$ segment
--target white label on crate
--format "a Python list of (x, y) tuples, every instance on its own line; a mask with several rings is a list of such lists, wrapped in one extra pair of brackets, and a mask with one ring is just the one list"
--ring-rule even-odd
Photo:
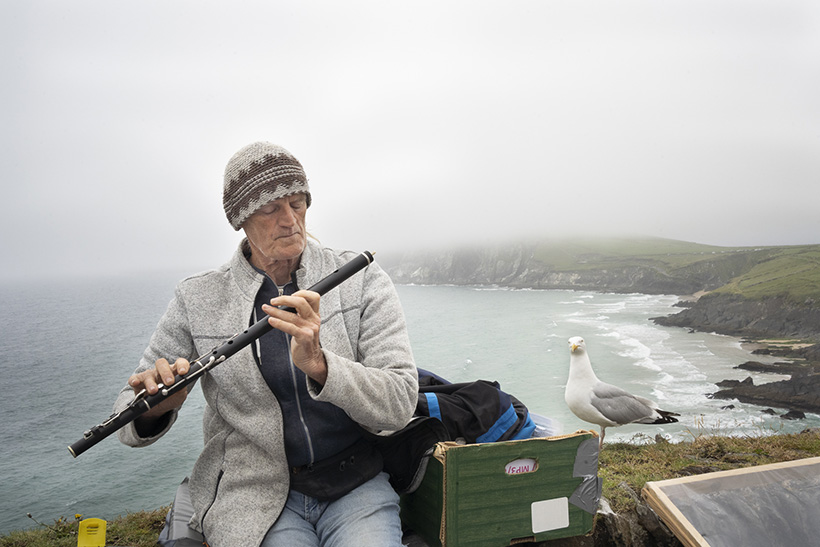
[(537, 467), (537, 463), (535, 459), (529, 458), (523, 458), (512, 461), (505, 466), (505, 470), (506, 474), (511, 475), (534, 472)]
[(532, 521), (532, 527), (533, 533), (537, 533), (569, 527), (568, 498), (566, 497), (552, 499), (535, 502), (531, 503)]

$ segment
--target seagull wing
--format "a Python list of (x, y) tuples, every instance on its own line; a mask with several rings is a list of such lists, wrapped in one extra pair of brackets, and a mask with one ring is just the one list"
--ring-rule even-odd
[(590, 400), (591, 405), (599, 412), (609, 420), (619, 425), (631, 423), (652, 418), (657, 416), (653, 402), (641, 397), (636, 396), (616, 386), (599, 381), (593, 388)]

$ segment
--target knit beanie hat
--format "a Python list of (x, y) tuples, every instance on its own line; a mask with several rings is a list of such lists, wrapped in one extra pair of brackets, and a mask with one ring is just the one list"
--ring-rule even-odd
[(306, 193), (308, 207), (311, 203), (311, 196), (306, 175), (300, 162), (284, 148), (267, 142), (256, 142), (243, 148), (230, 159), (226, 167), (224, 176), (223, 205), (228, 220), (234, 229), (238, 231), (243, 223), (257, 210), (271, 201), (298, 193)]

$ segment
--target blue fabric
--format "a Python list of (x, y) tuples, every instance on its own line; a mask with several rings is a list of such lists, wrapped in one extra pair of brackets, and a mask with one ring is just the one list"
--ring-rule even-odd
[(424, 393), (427, 400), (428, 410), (428, 415), (437, 419), (443, 422), (437, 396), (435, 393)]
[(480, 443), (485, 442), (495, 442), (508, 430), (517, 422), (517, 415), (515, 409), (511, 403), (508, 408), (504, 413), (487, 432), (476, 438), (476, 441)]
[(527, 417), (525, 424), (521, 428), (519, 432), (512, 438), (514, 440), (527, 439), (531, 437), (536, 428), (536, 425), (529, 414), (528, 412)]
[(417, 368), (419, 378), (427, 377), (434, 378), (439, 384), (444, 385), (451, 384), (451, 382), (440, 376), (426, 369), (421, 368)]
[(493, 442), (529, 438), (536, 428), (525, 406), (516, 398), (500, 389), (499, 383), (483, 380), (453, 384), (423, 369), (419, 369), (419, 398), (416, 413), (436, 418), (444, 424), (451, 439), (462, 438), (468, 443)]

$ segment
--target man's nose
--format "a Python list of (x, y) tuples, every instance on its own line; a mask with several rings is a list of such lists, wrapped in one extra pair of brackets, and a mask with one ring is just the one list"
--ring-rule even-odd
[(295, 210), (288, 204), (285, 204), (282, 209), (280, 217), (280, 224), (288, 226), (295, 224), (297, 219)]

